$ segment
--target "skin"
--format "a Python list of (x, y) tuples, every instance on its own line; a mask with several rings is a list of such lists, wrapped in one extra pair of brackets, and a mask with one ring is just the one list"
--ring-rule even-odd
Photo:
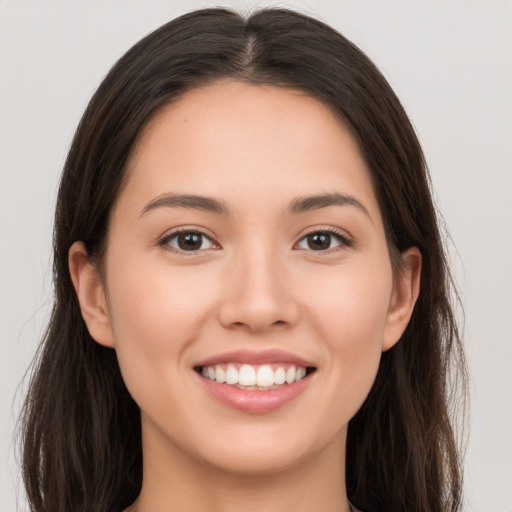
[[(104, 273), (101, 277), (80, 241), (70, 249), (71, 274), (89, 331), (97, 343), (115, 348), (125, 383), (142, 412), (144, 479), (140, 497), (128, 511), (150, 512), (182, 510), (204, 512), (267, 511), (348, 511), (344, 467), (347, 424), (362, 404), (374, 381), (382, 352), (392, 347), (399, 339), (410, 318), (419, 290), (421, 256), (415, 247), (403, 253), (403, 269), (394, 281), (381, 215), (365, 162), (352, 135), (327, 106), (299, 91), (231, 82), (222, 82), (193, 90), (160, 111), (147, 125), (129, 163), (130, 178), (122, 191), (111, 214)], [(233, 409), (210, 397), (193, 368), (199, 360), (236, 349), (282, 349), (313, 362), (317, 368), (304, 392), (279, 410), (254, 415)], [(191, 208), (158, 206), (143, 213), (147, 205), (165, 193), (209, 196), (226, 204), (229, 215)], [(287, 210), (295, 198), (325, 193), (352, 195), (365, 209), (350, 204), (334, 205), (293, 214)], [(178, 227), (206, 233), (200, 251), (181, 251), (174, 240), (161, 245), (162, 237)], [(305, 235), (334, 229), (352, 242), (349, 246), (332, 237), (328, 250), (312, 250)]]

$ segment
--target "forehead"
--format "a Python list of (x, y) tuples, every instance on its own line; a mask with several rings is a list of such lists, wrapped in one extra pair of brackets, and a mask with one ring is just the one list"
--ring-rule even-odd
[(370, 211), (377, 207), (367, 166), (356, 142), (349, 129), (329, 107), (301, 91), (270, 86), (250, 85), (237, 82), (221, 82), (191, 90), (172, 103), (160, 109), (143, 130), (128, 165), (128, 185), (123, 193), (152, 196), (167, 192), (186, 193), (190, 192), (211, 196), (230, 196), (232, 200), (263, 201), (315, 193), (339, 192), (362, 196)]

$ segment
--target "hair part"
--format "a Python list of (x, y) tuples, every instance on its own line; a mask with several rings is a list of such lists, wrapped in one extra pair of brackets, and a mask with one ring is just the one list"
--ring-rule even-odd
[(181, 16), (143, 38), (114, 65), (92, 98), (78, 126), (62, 174), (55, 217), (53, 277), (56, 301), (37, 361), (22, 416), (23, 476), (33, 512), (117, 511), (124, 509), (138, 497), (142, 482), (142, 460), (140, 412), (124, 385), (114, 350), (96, 344), (87, 331), (69, 274), (68, 251), (75, 240), (84, 241), (89, 255), (101, 267), (107, 239), (110, 213), (128, 176), (127, 163), (147, 123), (160, 108), (194, 88), (225, 79), (301, 90), (330, 106), (353, 133), (367, 163), (383, 218), (394, 271), (400, 268), (400, 253), (415, 245), (422, 253), (421, 291), (411, 320), (398, 345), (383, 354), (374, 386), (360, 410), (349, 424), (346, 467), (348, 496), (359, 509), (371, 511), (457, 512), (462, 504), (462, 470), (450, 416), (450, 365), (456, 360), (461, 396), (465, 395), (465, 362), (451, 300), (452, 284), (433, 204), (425, 159), (411, 123), (392, 89), (371, 61), (358, 48), (325, 23), (286, 9), (262, 9), (246, 18), (228, 9), (205, 9)]

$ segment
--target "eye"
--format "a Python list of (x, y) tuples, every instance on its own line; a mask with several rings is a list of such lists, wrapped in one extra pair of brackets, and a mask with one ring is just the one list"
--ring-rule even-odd
[(218, 248), (218, 245), (209, 237), (200, 231), (187, 229), (173, 232), (164, 236), (160, 241), (160, 245), (169, 247), (177, 251), (193, 252), (210, 249)]
[(303, 249), (317, 251), (327, 251), (342, 246), (349, 247), (353, 244), (346, 236), (333, 230), (321, 230), (319, 231), (311, 232), (305, 236), (298, 242), (297, 247)]

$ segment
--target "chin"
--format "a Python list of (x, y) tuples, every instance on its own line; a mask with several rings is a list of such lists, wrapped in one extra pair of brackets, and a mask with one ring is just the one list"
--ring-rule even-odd
[(306, 457), (304, 455), (300, 456), (295, 453), (284, 453), (280, 450), (276, 450), (272, 453), (267, 452), (263, 454), (261, 450), (234, 450), (229, 453), (222, 454), (218, 453), (208, 461), (210, 465), (214, 466), (219, 470), (225, 473), (240, 476), (272, 476), (292, 469), (300, 466)]
[(232, 432), (225, 436), (221, 442), (212, 443), (202, 452), (202, 457), (205, 462), (227, 473), (248, 476), (258, 476), (273, 475), (301, 467), (309, 460), (313, 460), (327, 453), (331, 447), (339, 453), (344, 450), (345, 436), (345, 429), (334, 437), (325, 435), (325, 433), (302, 432), (302, 436), (296, 429), (297, 435), (289, 435), (292, 430), (289, 426), (285, 430), (279, 429), (249, 429), (245, 432), (238, 432), (236, 435)]

